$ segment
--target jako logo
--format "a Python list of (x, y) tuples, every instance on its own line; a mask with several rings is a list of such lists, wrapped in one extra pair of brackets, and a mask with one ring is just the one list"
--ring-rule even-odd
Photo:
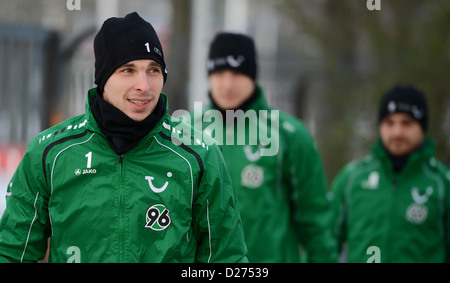
[(69, 11), (78, 10), (78, 11), (81, 10), (81, 0), (67, 0), (66, 5), (66, 6)]
[(97, 172), (97, 170), (95, 169), (76, 169), (75, 171), (75, 175), (77, 176), (89, 174), (96, 174)]

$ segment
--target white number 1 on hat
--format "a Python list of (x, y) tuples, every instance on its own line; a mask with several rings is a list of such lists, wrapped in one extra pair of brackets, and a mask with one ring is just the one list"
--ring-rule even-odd
[(146, 49), (147, 47), (147, 52), (150, 53), (151, 52), (149, 43), (147, 43), (149, 42), (145, 43)]

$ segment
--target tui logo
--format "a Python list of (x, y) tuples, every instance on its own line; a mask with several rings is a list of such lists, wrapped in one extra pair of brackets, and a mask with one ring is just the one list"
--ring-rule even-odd
[[(149, 186), (153, 192), (157, 193), (161, 193), (162, 192), (168, 187), (169, 183), (168, 181), (165, 182), (163, 186), (159, 188), (157, 187), (153, 184), (154, 178), (153, 176), (145, 176), (145, 178), (148, 182)], [(168, 172), (167, 175), (168, 178), (170, 178), (172, 177), (172, 173), (170, 172)]]

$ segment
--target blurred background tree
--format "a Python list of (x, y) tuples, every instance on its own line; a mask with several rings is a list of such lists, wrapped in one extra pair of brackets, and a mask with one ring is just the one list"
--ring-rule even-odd
[[(307, 33), (319, 50), (320, 64), (314, 72), (318, 72), (321, 79), (311, 83), (324, 83), (323, 89), (315, 109), (318, 114), (315, 136), (330, 181), (345, 164), (368, 153), (369, 148), (378, 137), (378, 103), (385, 91), (397, 84), (412, 84), (425, 92), (428, 98), (430, 118), (428, 134), (434, 138), (437, 143), (437, 157), (442, 160), (450, 157), (450, 116), (449, 112), (450, 100), (450, 1), (413, 0), (409, 1), (381, 0), (381, 11), (368, 11), (364, 1), (357, 0), (341, 1), (326, 0), (318, 1), (283, 0), (275, 3), (279, 13), (292, 21), (292, 29), (299, 33)], [(292, 40), (299, 50), (304, 42)]]

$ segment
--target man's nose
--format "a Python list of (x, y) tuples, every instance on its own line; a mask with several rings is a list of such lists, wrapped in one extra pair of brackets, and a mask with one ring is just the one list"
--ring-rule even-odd
[(404, 130), (404, 127), (399, 123), (395, 123), (393, 126), (392, 131), (394, 135), (402, 135)]
[(144, 73), (145, 74), (140, 74), (138, 75), (135, 87), (135, 89), (141, 92), (147, 92), (150, 88), (150, 81), (147, 75)]
[(232, 89), (234, 87), (235, 83), (233, 75), (229, 73), (226, 73), (223, 78), (223, 87), (226, 89)]

